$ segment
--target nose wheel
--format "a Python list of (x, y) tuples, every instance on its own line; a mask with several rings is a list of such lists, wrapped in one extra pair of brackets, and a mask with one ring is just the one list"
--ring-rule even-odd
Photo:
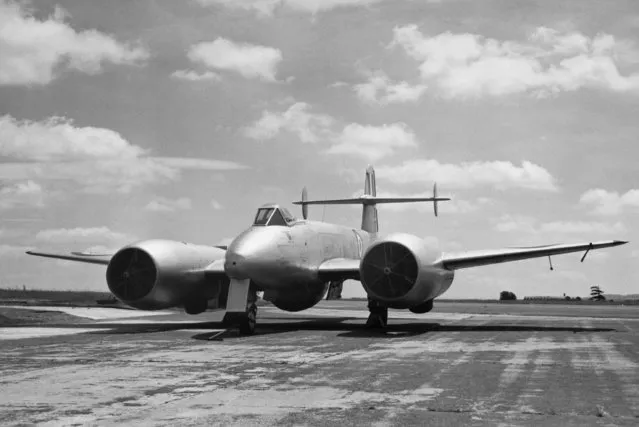
[(246, 314), (240, 319), (238, 326), (239, 326), (239, 331), (241, 335), (253, 335), (255, 331), (256, 324), (257, 310), (257, 305), (254, 303), (252, 303), (247, 306)]
[(257, 294), (256, 289), (250, 285), (249, 279), (242, 280), (232, 279), (229, 285), (229, 295), (227, 301), (226, 313), (223, 320), (224, 327), (237, 327), (241, 335), (251, 335), (255, 332), (257, 313), (257, 304), (256, 306)]

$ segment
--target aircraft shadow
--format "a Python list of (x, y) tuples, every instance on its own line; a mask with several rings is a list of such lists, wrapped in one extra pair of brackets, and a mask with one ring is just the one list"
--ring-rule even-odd
[[(350, 338), (379, 338), (384, 339), (416, 336), (431, 332), (566, 332), (579, 333), (616, 332), (616, 329), (608, 328), (526, 326), (516, 325), (443, 325), (438, 323), (420, 322), (415, 322), (400, 324), (396, 323), (390, 324), (384, 330), (367, 328), (363, 319), (345, 318), (337, 319), (323, 319), (275, 323), (263, 322), (259, 323), (254, 336), (266, 335), (302, 331), (338, 331), (337, 337)], [(217, 340), (244, 338), (237, 331), (229, 329), (222, 332), (218, 331), (207, 333), (196, 334), (191, 338), (201, 340)], [(348, 320), (358, 320), (362, 323), (342, 323)]]
[[(431, 332), (565, 332), (580, 333), (617, 332), (614, 328), (540, 326), (532, 325), (484, 324), (480, 325), (462, 324), (449, 325), (431, 322), (420, 322), (398, 323), (394, 320), (383, 330), (366, 328), (364, 319), (348, 317), (338, 318), (300, 319), (266, 319), (259, 321), (253, 337), (301, 331), (314, 331), (339, 332), (336, 337), (349, 338), (372, 338), (383, 339), (416, 336)], [(175, 331), (176, 330), (199, 330), (192, 338), (197, 340), (212, 341), (219, 341), (227, 339), (251, 338), (239, 334), (237, 330), (228, 328), (220, 322), (164, 323), (150, 322), (132, 324), (112, 323), (47, 324), (46, 327), (61, 328), (96, 329), (85, 334), (97, 335), (140, 334)], [(18, 324), (4, 325), (4, 327), (43, 327), (42, 324)], [(199, 332), (210, 328), (211, 332)]]

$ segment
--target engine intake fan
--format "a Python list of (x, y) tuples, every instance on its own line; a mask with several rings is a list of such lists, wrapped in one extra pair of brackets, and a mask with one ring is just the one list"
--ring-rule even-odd
[(414, 236), (402, 233), (396, 233), (372, 242), (360, 262), (360, 279), (370, 298), (377, 300), (392, 308), (402, 309), (411, 308), (418, 310), (422, 309), (421, 305), (441, 295), (451, 284), (454, 273), (442, 268), (438, 261), (441, 257), (441, 252), (437, 245)]
[(157, 269), (153, 260), (149, 254), (143, 250), (135, 247), (120, 250), (111, 261), (107, 270), (107, 282), (111, 291), (115, 296), (123, 301), (135, 301), (144, 297), (152, 291), (157, 279)]
[(361, 262), (360, 273), (363, 281), (371, 292), (381, 298), (390, 300), (399, 298), (408, 294), (415, 284), (419, 273), (419, 269), (417, 259), (407, 247), (397, 242), (385, 241), (371, 248)]

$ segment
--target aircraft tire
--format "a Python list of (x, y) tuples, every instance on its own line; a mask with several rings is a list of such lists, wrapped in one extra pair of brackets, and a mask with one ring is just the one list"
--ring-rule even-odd
[(199, 314), (205, 311), (208, 307), (208, 301), (205, 299), (194, 299), (190, 301), (187, 301), (184, 305), (184, 309), (187, 314), (194, 315)]
[(388, 319), (388, 310), (385, 308), (377, 308), (379, 309), (371, 310), (370, 314), (366, 323), (366, 327), (372, 329), (382, 329), (386, 328)]
[(253, 335), (255, 331), (257, 314), (257, 306), (254, 302), (247, 307), (247, 311), (243, 317), (239, 322), (239, 333), (242, 335)]

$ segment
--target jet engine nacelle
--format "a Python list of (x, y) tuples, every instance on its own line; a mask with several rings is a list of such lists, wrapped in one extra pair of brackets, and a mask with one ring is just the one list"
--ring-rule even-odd
[(266, 290), (264, 294), (264, 299), (270, 301), (278, 308), (284, 311), (295, 312), (305, 310), (314, 306), (324, 298), (329, 287), (328, 283), (319, 282), (317, 283), (309, 283), (305, 285), (301, 284), (291, 289), (287, 289), (279, 291)]
[(106, 271), (106, 279), (110, 290), (119, 300), (132, 307), (144, 310), (155, 310), (173, 307), (183, 304), (187, 305), (194, 299), (200, 300), (215, 297), (223, 285), (222, 283), (209, 283), (201, 270), (215, 260), (223, 257), (224, 251), (218, 248), (195, 245), (169, 240), (147, 240), (128, 245), (118, 251), (111, 260)]
[(445, 292), (451, 284), (454, 276), (453, 272), (442, 268), (437, 262), (441, 257), (441, 252), (437, 247), (417, 237), (408, 234), (398, 233), (376, 241), (368, 247), (360, 263), (360, 279), (369, 296), (386, 304), (390, 307), (403, 309), (417, 307), (438, 296)]

